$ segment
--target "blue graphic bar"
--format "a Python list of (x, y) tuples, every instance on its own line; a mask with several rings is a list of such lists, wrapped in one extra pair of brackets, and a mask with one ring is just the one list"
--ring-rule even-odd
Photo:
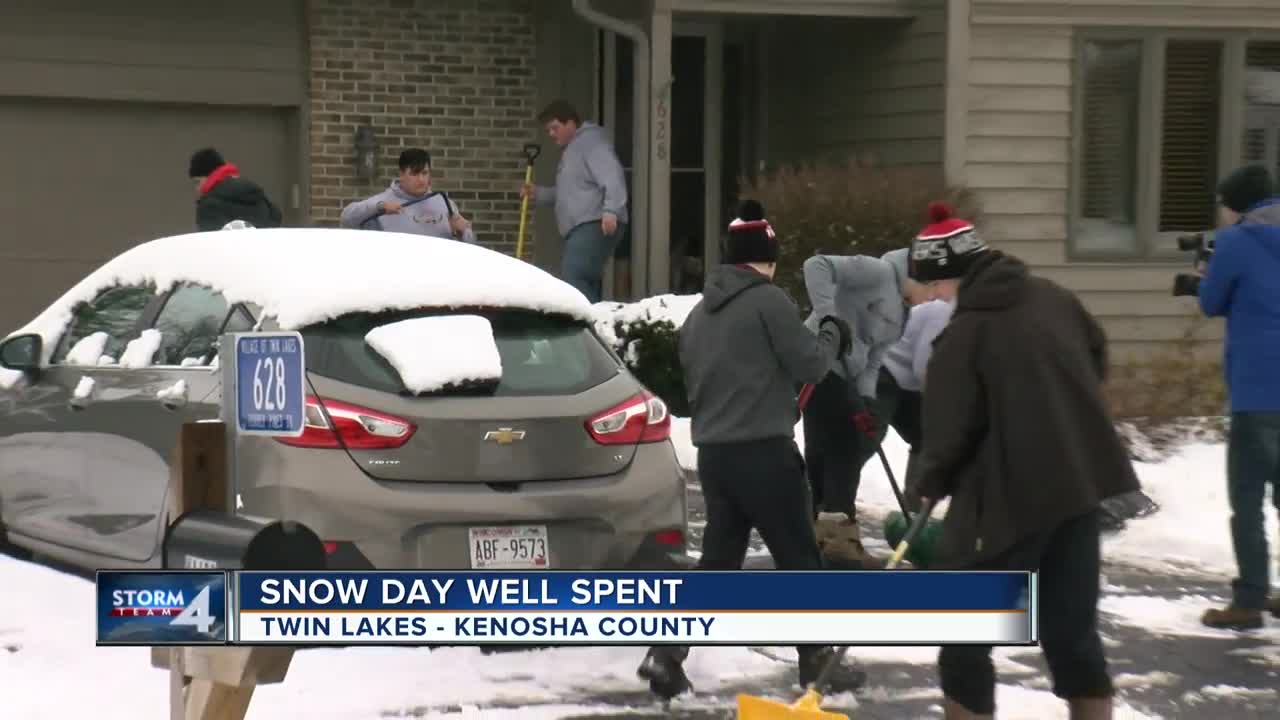
[(306, 611), (537, 611), (824, 612), (1027, 612), (1032, 594), (1032, 574), (1023, 572), (934, 572), (916, 571), (820, 572), (742, 571), (642, 572), (448, 572), (426, 571), (367, 572), (263, 572), (235, 571), (237, 611), (293, 612)]

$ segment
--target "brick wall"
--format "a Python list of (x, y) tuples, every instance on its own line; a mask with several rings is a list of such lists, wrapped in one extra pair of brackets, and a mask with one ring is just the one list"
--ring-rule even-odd
[[(524, 176), (523, 144), (537, 139), (533, 0), (308, 0), (310, 57), (312, 220), (318, 225), (335, 225), (344, 204), (383, 189), (397, 175), (396, 159), (405, 146), (424, 146), (433, 154), (433, 188), (446, 191), (472, 223), (481, 243), (514, 254), (520, 214), (519, 186)], [(370, 120), (380, 143), (380, 178), (371, 184), (355, 177), (354, 134), (358, 125)], [(526, 258), (532, 255), (531, 233), (526, 232)]]

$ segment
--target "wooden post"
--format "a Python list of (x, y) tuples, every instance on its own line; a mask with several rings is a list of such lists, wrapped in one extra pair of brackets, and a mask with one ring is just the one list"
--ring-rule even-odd
[[(151, 666), (170, 670), (170, 720), (244, 720), (256, 685), (283, 683), (293, 655), (293, 648), (287, 647), (152, 647)], [(186, 513), (199, 510), (234, 514), (235, 507), (227, 507), (229, 477), (226, 448), (226, 428), (222, 422), (184, 423), (172, 457), (166, 527)]]

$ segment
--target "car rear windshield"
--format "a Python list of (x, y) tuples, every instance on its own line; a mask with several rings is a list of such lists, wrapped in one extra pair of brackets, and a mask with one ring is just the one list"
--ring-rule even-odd
[[(521, 310), (450, 310), (354, 313), (302, 329), (308, 370), (335, 380), (382, 391), (409, 394), (394, 367), (364, 342), (365, 335), (376, 327), (408, 319), (458, 314), (480, 315), (490, 320), (503, 367), (503, 378), (495, 385), (450, 388), (442, 393), (506, 396), (540, 396), (573, 394), (584, 391), (607, 380), (619, 371), (618, 362), (583, 323), (565, 317)], [(451, 352), (449, 347), (441, 347), (440, 352)]]

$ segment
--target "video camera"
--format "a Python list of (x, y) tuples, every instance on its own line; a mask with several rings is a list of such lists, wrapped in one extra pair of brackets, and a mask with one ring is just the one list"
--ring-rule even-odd
[[(1202, 231), (1193, 233), (1181, 234), (1176, 239), (1178, 249), (1183, 252), (1196, 252), (1192, 264), (1194, 268), (1201, 273), (1206, 269), (1215, 248), (1214, 231)], [(1200, 282), (1200, 275), (1193, 273), (1180, 273), (1175, 275), (1172, 291), (1172, 295), (1176, 297), (1189, 296), (1197, 296)]]

